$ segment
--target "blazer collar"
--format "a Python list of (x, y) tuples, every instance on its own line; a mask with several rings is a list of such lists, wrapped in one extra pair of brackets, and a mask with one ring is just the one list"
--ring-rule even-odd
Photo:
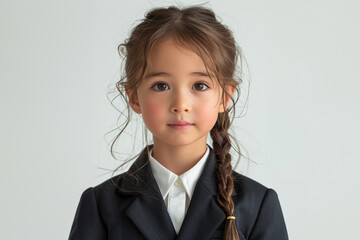
[[(121, 194), (131, 195), (135, 196), (134, 200), (129, 206), (126, 211), (127, 215), (147, 239), (151, 240), (174, 239), (182, 240), (189, 239), (208, 239), (227, 217), (218, 204), (216, 198), (217, 190), (216, 177), (217, 163), (218, 159), (212, 148), (208, 144), (210, 152), (203, 170), (197, 183), (187, 212), (178, 235), (177, 236), (158, 186), (156, 181), (152, 173), (148, 159), (147, 148), (143, 149), (139, 156), (124, 175), (123, 173), (120, 187), (126, 191), (119, 190)], [(234, 190), (232, 196), (237, 195)], [(148, 147), (152, 148), (153, 144)], [(137, 176), (137, 179), (132, 176)]]

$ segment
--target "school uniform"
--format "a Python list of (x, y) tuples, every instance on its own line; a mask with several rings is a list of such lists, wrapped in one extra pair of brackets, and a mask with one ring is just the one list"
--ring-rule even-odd
[(184, 173), (179, 176), (166, 168), (155, 159), (152, 155), (152, 148), (149, 152), (149, 161), (152, 172), (155, 179), (160, 190), (161, 194), (166, 206), (177, 235), (178, 234), (183, 221), (191, 201), (192, 196), (197, 182), (205, 166), (206, 161), (209, 154), (210, 150), (208, 146), (206, 146), (206, 151), (202, 158), (190, 169)]
[[(116, 240), (120, 239), (141, 240), (193, 240), (222, 239), (225, 223), (227, 217), (216, 200), (217, 190), (216, 172), (218, 159), (212, 148), (208, 146), (207, 154), (198, 162), (200, 167), (192, 174), (192, 178), (197, 178), (196, 171), (201, 172), (193, 190), (191, 186), (185, 188), (172, 190), (173, 186), (180, 179), (168, 178), (167, 184), (158, 184), (154, 176), (153, 170), (156, 165), (150, 162), (146, 149), (143, 150), (127, 172), (137, 176), (138, 181), (129, 174), (124, 173), (114, 177), (96, 186), (86, 189), (81, 196), (70, 233), (69, 240)], [(234, 190), (231, 196), (234, 202), (234, 215), (237, 229), (241, 240), (288, 240), (287, 230), (278, 197), (275, 191), (265, 187), (259, 183), (238, 173), (233, 170), (232, 175), (234, 182)], [(185, 213), (183, 218), (176, 219), (176, 211), (173, 204), (183, 205), (185, 201)], [(172, 204), (172, 211), (168, 201), (172, 191), (174, 197), (182, 196)], [(185, 199), (183, 192), (187, 194)], [(120, 190), (117, 186), (125, 190)], [(191, 192), (190, 200), (188, 199)]]

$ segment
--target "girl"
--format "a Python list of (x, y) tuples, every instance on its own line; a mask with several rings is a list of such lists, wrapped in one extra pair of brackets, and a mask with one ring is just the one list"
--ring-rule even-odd
[[(118, 82), (117, 88), (135, 113), (141, 114), (143, 120), (153, 137), (153, 144), (146, 146), (127, 172), (114, 177), (95, 187), (88, 188), (82, 194), (71, 230), (69, 240), (129, 239), (170, 240), (214, 239), (235, 240), (255, 239), (280, 240), (288, 239), (286, 227), (276, 192), (232, 170), (230, 150), (232, 146), (229, 137), (228, 130), (231, 124), (229, 114), (235, 105), (233, 94), (241, 82), (241, 77), (236, 82), (235, 71), (240, 52), (229, 29), (217, 20), (212, 10), (201, 7), (190, 7), (184, 8), (171, 7), (152, 9), (139, 25), (134, 28), (129, 39), (118, 47), (124, 47), (126, 56), (125, 77)], [(212, 147), (206, 144), (208, 132), (212, 140)]]

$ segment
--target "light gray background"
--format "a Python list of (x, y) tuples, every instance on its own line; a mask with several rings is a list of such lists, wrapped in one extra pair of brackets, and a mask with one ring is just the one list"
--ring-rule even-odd
[[(169, 5), (175, 1), (29, 1), (1, 0), (0, 5), (0, 110), (1, 154), (0, 177), (1, 200), (0, 209), (0, 239), (67, 239), (81, 193), (88, 187), (96, 185), (109, 178), (112, 174), (100, 168), (114, 169), (121, 163), (111, 158), (108, 144), (113, 138), (103, 137), (115, 127), (118, 114), (107, 98), (108, 87), (118, 79), (120, 59), (117, 52), (117, 45), (124, 40), (130, 30), (150, 7)], [(359, 144), (359, 88), (360, 22), (358, 1), (284, 0), (227, 1), (210, 1), (206, 6), (213, 8), (223, 22), (233, 30), (249, 64), (251, 76), (250, 98), (246, 116), (235, 121), (237, 137), (257, 164), (250, 163), (246, 175), (277, 191), (280, 199), (291, 239), (357, 239), (360, 213), (359, 174), (360, 161)], [(180, 1), (185, 5), (201, 1)]]

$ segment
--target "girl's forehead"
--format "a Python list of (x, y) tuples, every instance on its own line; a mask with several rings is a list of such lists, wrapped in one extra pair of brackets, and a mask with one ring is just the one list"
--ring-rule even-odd
[(171, 37), (166, 37), (159, 40), (156, 44), (152, 46), (148, 54), (147, 59), (147, 63), (146, 72), (144, 78), (147, 79), (146, 75), (147, 76), (156, 75), (157, 72), (175, 73), (188, 74), (186, 75), (208, 76), (212, 81), (216, 79), (215, 75), (207, 65), (198, 53), (183, 41), (180, 41), (175, 38)]
[(148, 57), (148, 61), (149, 65), (156, 65), (160, 64), (163, 66), (171, 66), (171, 64), (177, 64), (182, 63), (188, 66), (187, 62), (191, 62), (193, 65), (205, 67), (205, 65), (200, 56), (199, 56), (194, 52), (179, 45), (175, 43), (171, 39), (163, 41), (155, 46), (149, 53)]
[(180, 41), (174, 41), (176, 40), (172, 37), (166, 37), (166, 38), (159, 40), (150, 50), (149, 55), (152, 56), (160, 53), (160, 52), (175, 51), (181, 52), (183, 54), (188, 55), (197, 54), (188, 46), (183, 43), (178, 42)]
[(190, 46), (182, 42), (174, 40), (171, 36), (166, 38), (162, 39), (153, 46), (148, 53), (147, 58), (147, 67), (163, 67), (170, 66), (176, 63), (181, 63), (186, 66), (197, 68), (202, 68), (198, 70), (206, 71), (206, 64), (198, 53), (193, 50)]

